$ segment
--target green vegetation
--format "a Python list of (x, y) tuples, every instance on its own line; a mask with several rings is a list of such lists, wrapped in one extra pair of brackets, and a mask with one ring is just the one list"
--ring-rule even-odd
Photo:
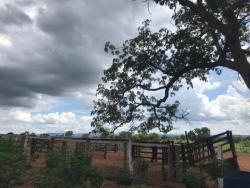
[(92, 112), (93, 118), (92, 125), (97, 131), (106, 133), (113, 132), (122, 126), (131, 125), (130, 129), (142, 132), (146, 132), (157, 129), (161, 132), (167, 133), (173, 129), (173, 123), (177, 120), (187, 118), (189, 112), (180, 108), (180, 103), (173, 98), (183, 86), (186, 89), (193, 88), (193, 79), (196, 78), (202, 81), (207, 82), (211, 72), (220, 75), (223, 70), (221, 67), (227, 68), (238, 72), (248, 88), (250, 90), (250, 66), (248, 58), (250, 57), (249, 39), (250, 22), (249, 15), (250, 8), (248, 0), (226, 0), (222, 1), (218, 0), (199, 0), (195, 1), (189, 0), (153, 0), (154, 2), (163, 6), (168, 10), (169, 8), (173, 10), (172, 18), (176, 29), (172, 31), (167, 28), (161, 28), (158, 32), (152, 31), (149, 20), (144, 21), (141, 27), (138, 28), (138, 35), (131, 39), (126, 40), (123, 44), (116, 47), (108, 41), (103, 49), (114, 56), (111, 66), (105, 70), (102, 79), (102, 83), (98, 85), (96, 95), (97, 95)]
[(209, 161), (204, 164), (201, 165), (201, 169), (207, 172), (210, 176), (211, 177), (215, 179), (219, 177), (223, 177), (224, 173), (225, 172), (231, 170), (238, 170), (238, 168), (235, 163), (232, 157), (227, 159), (221, 160), (213, 160)]
[[(128, 185), (133, 187), (143, 188), (146, 183), (148, 176), (149, 162), (144, 159), (140, 158), (138, 158), (133, 160), (133, 173), (131, 173), (128, 169), (126, 170), (114, 168), (115, 169), (110, 168), (108, 171), (104, 171), (105, 178), (106, 180), (110, 180), (116, 182), (117, 184), (124, 185), (128, 186)], [(112, 172), (116, 171), (115, 172), (115, 173)]]
[[(235, 141), (236, 151), (242, 153), (250, 153), (250, 138), (248, 137), (243, 138), (245, 137), (243, 137), (237, 136), (235, 140), (234, 138)], [(239, 137), (239, 139), (237, 139), (237, 137)]]
[(189, 169), (184, 172), (186, 173), (183, 173), (181, 177), (183, 182), (186, 187), (187, 188), (207, 188), (205, 181), (201, 174), (201, 173), (195, 171), (191, 169)]
[(10, 188), (17, 184), (21, 183), (21, 179), (24, 174), (28, 168), (28, 165), (26, 164), (24, 156), (22, 155), (22, 151), (13, 144), (13, 142), (0, 140), (0, 188)]
[(142, 158), (137, 158), (139, 159), (134, 160), (134, 179), (136, 183), (140, 183), (141, 184), (146, 183), (146, 181), (148, 178), (148, 172), (149, 166), (149, 162)]
[(210, 135), (210, 129), (206, 127), (201, 127), (203, 128), (197, 128), (193, 130), (188, 132), (187, 135), (190, 140), (194, 142), (198, 142), (208, 138)]
[[(249, 137), (239, 136), (234, 136), (235, 147), (238, 154), (239, 153), (250, 153), (250, 139)], [(225, 145), (227, 146), (223, 146), (223, 148), (224, 150), (229, 148), (229, 145)], [(219, 145), (218, 143), (217, 145)]]
[(37, 188), (70, 188), (79, 186), (84, 187), (98, 188), (102, 185), (103, 177), (99, 171), (95, 167), (91, 166), (91, 161), (89, 157), (85, 155), (78, 155), (80, 154), (73, 155), (68, 158), (60, 153), (51, 153), (48, 155), (47, 168), (41, 169), (35, 180), (34, 185)]
[(124, 171), (116, 177), (117, 184), (118, 183), (122, 185), (131, 185), (133, 182), (133, 175), (130, 171), (126, 170)]
[(73, 131), (69, 131), (71, 130), (67, 131), (66, 131), (64, 135), (67, 137), (72, 137), (74, 135)]
[(187, 188), (207, 188), (205, 181), (200, 171), (196, 171), (188, 166), (187, 164), (187, 166), (183, 164), (177, 166), (177, 176), (180, 177), (180, 178), (182, 182), (186, 187)]
[[(124, 130), (117, 135), (116, 136), (112, 135), (114, 139), (126, 139), (130, 138), (134, 141), (144, 141), (159, 142), (163, 142), (169, 140), (171, 140), (178, 144), (182, 143), (186, 143), (186, 140), (185, 135), (171, 135), (152, 133), (145, 133), (133, 134)], [(191, 142), (200, 141), (210, 136), (210, 129), (206, 127), (201, 127), (203, 128), (197, 128), (188, 132), (188, 137)], [(250, 137), (246, 137), (237, 135), (239, 136), (234, 136), (236, 151), (240, 153), (250, 153)], [(225, 149), (228, 149), (230, 145), (226, 145), (222, 147)], [(215, 145), (219, 145), (221, 143), (219, 143)]]

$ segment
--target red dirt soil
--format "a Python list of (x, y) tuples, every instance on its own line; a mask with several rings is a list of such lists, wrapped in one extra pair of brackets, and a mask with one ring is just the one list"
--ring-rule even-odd
[(250, 154), (248, 153), (240, 153), (242, 154), (238, 154), (238, 161), (240, 168), (242, 171), (246, 171), (250, 172)]
[[(103, 152), (92, 152), (92, 161), (93, 165), (104, 171), (111, 176), (116, 174), (123, 170), (123, 152), (108, 152), (106, 160), (103, 157)], [(148, 177), (147, 182), (148, 186), (145, 188), (153, 188), (157, 187), (158, 188), (164, 187), (165, 188), (184, 188), (183, 185), (175, 181), (163, 181), (161, 169), (161, 161), (157, 162), (150, 163)], [(241, 153), (237, 155), (239, 164), (241, 170), (248, 171), (250, 172), (250, 154)], [(45, 166), (46, 162), (46, 153), (39, 153), (39, 157), (35, 161), (31, 161), (30, 163), (32, 167), (40, 168)], [(15, 188), (33, 188), (32, 183), (33, 178), (32, 171), (33, 170), (29, 170), (24, 178), (24, 184)], [(103, 184), (102, 188), (127, 188), (130, 186), (124, 186), (118, 185), (113, 181), (106, 180)], [(217, 187), (214, 181), (208, 179), (207, 183), (209, 184), (209, 188), (215, 188)]]

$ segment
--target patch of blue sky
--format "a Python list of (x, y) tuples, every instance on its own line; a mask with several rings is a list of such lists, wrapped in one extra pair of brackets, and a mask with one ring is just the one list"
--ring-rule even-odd
[(57, 100), (58, 100), (57, 104), (49, 108), (40, 110), (40, 111), (33, 113), (34, 114), (45, 114), (58, 112), (59, 113), (68, 112), (72, 112), (78, 116), (85, 115), (90, 115), (90, 111), (89, 107), (86, 107), (82, 101), (80, 99), (72, 97), (58, 97)]
[(222, 68), (222, 72), (221, 75), (217, 75), (214, 71), (211, 71), (209, 75), (209, 78), (211, 82), (219, 82), (220, 84), (217, 88), (206, 90), (205, 89), (204, 94), (210, 99), (208, 100), (213, 100), (217, 98), (220, 95), (226, 94), (228, 88), (232, 83), (238, 79), (239, 79), (238, 74), (234, 71), (224, 68)]

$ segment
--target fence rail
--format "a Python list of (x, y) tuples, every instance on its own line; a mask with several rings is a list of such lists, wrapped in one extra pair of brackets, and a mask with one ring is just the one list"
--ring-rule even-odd
[(231, 130), (212, 136), (204, 140), (199, 142), (176, 145), (173, 141), (163, 142), (132, 142), (131, 140), (123, 139), (94, 139), (82, 138), (78, 139), (74, 138), (42, 137), (32, 137), (25, 135), (0, 135), (0, 138), (7, 139), (17, 142), (19, 142), (24, 152), (27, 151), (28, 145), (30, 148), (29, 155), (32, 156), (39, 150), (45, 150), (45, 152), (60, 150), (66, 155), (70, 155), (72, 153), (87, 153), (94, 151), (103, 152), (103, 158), (106, 159), (108, 152), (116, 152), (118, 151), (123, 152), (123, 164), (124, 168), (133, 171), (133, 167), (132, 160), (138, 158), (143, 158), (152, 162), (161, 162), (161, 166), (164, 180), (174, 177), (176, 174), (176, 167), (180, 162), (185, 163), (189, 163), (190, 165), (194, 165), (203, 161), (216, 158), (216, 154), (215, 150), (218, 145), (230, 146), (222, 152), (231, 152), (236, 165), (238, 165), (234, 143)]

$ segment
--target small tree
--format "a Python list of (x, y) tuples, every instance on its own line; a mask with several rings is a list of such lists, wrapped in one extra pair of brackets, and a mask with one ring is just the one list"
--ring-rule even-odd
[(47, 133), (43, 133), (39, 135), (42, 137), (49, 137), (49, 134)]
[(197, 128), (191, 131), (190, 131), (187, 133), (188, 137), (191, 141), (195, 141), (196, 142), (204, 140), (210, 136), (210, 129), (206, 127), (201, 127), (203, 128)]
[(121, 139), (129, 139), (131, 137), (131, 133), (127, 131), (122, 131), (118, 134), (118, 138)]
[(66, 131), (64, 135), (67, 137), (72, 137), (73, 135), (73, 131), (69, 131), (71, 130), (67, 131)]

